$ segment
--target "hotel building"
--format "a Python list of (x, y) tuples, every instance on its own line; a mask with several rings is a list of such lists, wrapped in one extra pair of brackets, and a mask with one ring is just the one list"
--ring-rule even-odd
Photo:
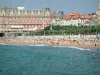
[(5, 7), (0, 7), (0, 33), (3, 33), (8, 36), (9, 35), (14, 36), (18, 34), (25, 35), (30, 33), (31, 32), (32, 32), (43, 29), (48, 26), (52, 24), (52, 20), (55, 19), (59, 18), (59, 19), (63, 18), (64, 13), (62, 12), (64, 11), (51, 11), (51, 9), (49, 8), (44, 8), (37, 10), (32, 10), (26, 9), (23, 7), (13, 7), (9, 6), (11, 7), (3, 6)]

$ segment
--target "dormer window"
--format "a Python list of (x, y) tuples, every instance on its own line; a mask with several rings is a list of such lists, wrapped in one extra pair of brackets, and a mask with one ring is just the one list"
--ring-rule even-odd
[(31, 14), (34, 16), (34, 12), (32, 10)]
[(27, 14), (27, 10), (25, 10), (25, 14)]
[(11, 10), (10, 14), (13, 15), (13, 11)]
[(46, 15), (49, 15), (50, 14), (48, 10), (46, 13)]
[(40, 15), (40, 11), (38, 11), (38, 15)]
[(34, 13), (31, 14), (34, 16)]
[(2, 15), (5, 15), (5, 11), (3, 9), (2, 11)]

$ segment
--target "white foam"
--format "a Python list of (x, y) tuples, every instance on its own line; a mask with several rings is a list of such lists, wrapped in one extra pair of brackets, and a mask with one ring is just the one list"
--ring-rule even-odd
[(80, 50), (85, 50), (92, 51), (90, 49), (86, 49), (78, 47), (72, 46), (52, 46), (55, 47), (60, 47), (64, 48), (67, 47), (68, 48), (72, 48)]
[(22, 44), (10, 44), (8, 45), (17, 46), (25, 46)]
[(27, 45), (30, 46), (47, 46), (42, 44), (37, 45), (39, 44), (35, 44), (31, 45)]
[(0, 45), (6, 45), (8, 44), (2, 43), (0, 43)]
[(72, 48), (80, 50), (85, 50), (92, 51), (90, 49), (86, 49), (78, 47), (72, 46), (68, 46), (68, 48)]
[(68, 46), (51, 46), (54, 47), (62, 47), (63, 48)]
[[(67, 47), (68, 48), (72, 48), (80, 50), (86, 50), (91, 51), (91, 49), (86, 49), (78, 47), (72, 46), (51, 46), (54, 47), (58, 47), (63, 48)], [(47, 46), (49, 45), (39, 44), (30, 44), (32, 45), (26, 44), (26, 46), (43, 46)], [(15, 46), (13, 45), (18, 46), (25, 46), (24, 44), (8, 44), (0, 43), (2, 45), (10, 45)]]
[(30, 46), (36, 46), (34, 45), (27, 45)]

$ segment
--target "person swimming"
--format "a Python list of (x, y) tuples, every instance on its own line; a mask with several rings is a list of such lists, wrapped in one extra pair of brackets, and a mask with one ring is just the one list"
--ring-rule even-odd
[(92, 58), (93, 60), (95, 58), (95, 54), (91, 54), (93, 55)]
[(93, 59), (96, 57), (92, 56), (92, 60)]

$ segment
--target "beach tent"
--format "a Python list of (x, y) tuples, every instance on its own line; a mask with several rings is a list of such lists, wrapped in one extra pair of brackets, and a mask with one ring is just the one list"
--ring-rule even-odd
[(99, 41), (100, 37), (100, 34), (98, 34), (97, 36), (96, 34), (96, 39), (98, 39)]

